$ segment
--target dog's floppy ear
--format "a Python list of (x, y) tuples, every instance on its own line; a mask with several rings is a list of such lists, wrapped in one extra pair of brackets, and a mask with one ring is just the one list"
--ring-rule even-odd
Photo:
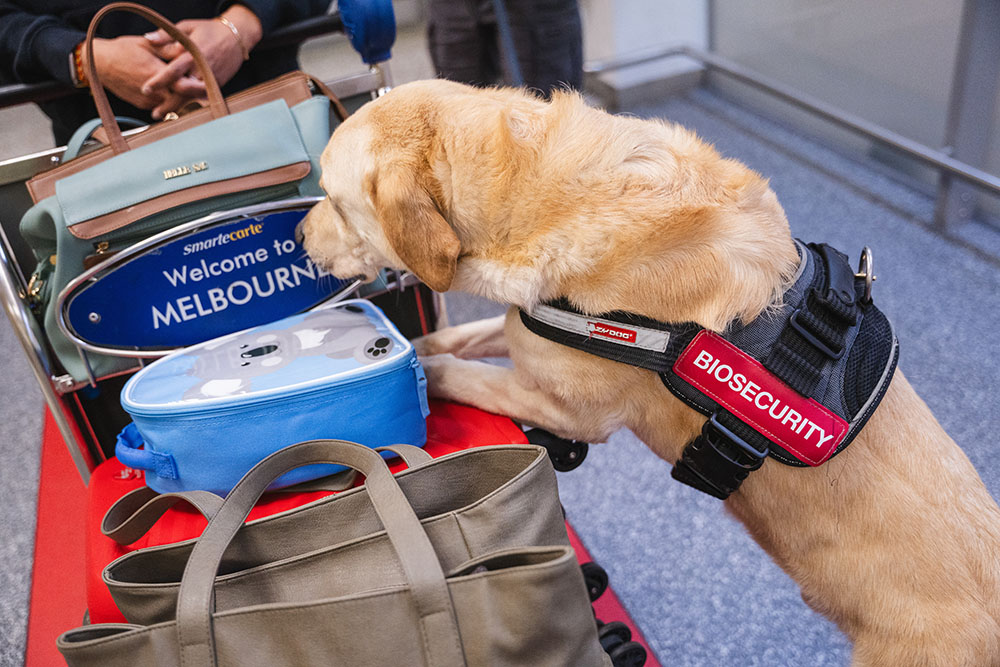
[(460, 248), (460, 242), (454, 231), (442, 214), (417, 170), (405, 164), (384, 166), (365, 179), (367, 194), (373, 201), (377, 218), (390, 245), (409, 270), (435, 291), (443, 292), (449, 289), (455, 274)]

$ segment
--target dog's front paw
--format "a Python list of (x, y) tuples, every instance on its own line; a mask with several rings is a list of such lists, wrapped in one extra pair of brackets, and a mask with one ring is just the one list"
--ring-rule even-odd
[(462, 347), (464, 342), (461, 328), (448, 327), (414, 339), (412, 343), (419, 356), (427, 356), (447, 354), (457, 354)]
[(438, 354), (441, 352), (435, 342), (433, 333), (412, 340), (411, 342), (418, 356), (422, 358)]
[(430, 397), (448, 400), (457, 400), (458, 384), (460, 377), (460, 369), (461, 361), (451, 354), (434, 354), (420, 357), (420, 361), (423, 367), (428, 384), (428, 393)]

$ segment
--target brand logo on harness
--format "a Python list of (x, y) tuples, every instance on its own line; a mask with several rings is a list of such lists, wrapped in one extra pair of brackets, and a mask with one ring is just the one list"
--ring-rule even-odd
[(621, 342), (635, 343), (637, 339), (637, 330), (629, 329), (614, 326), (599, 322), (587, 321), (587, 328), (591, 337), (596, 336), (605, 338)]
[(739, 418), (746, 424), (802, 461), (813, 466), (820, 464), (831, 456), (848, 431), (848, 422), (813, 399), (800, 395), (765, 368), (760, 362), (714, 333), (702, 330), (676, 361), (673, 369), (676, 374)]

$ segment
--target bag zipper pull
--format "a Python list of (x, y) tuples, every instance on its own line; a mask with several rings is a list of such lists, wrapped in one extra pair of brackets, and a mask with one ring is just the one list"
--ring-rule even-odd
[(21, 291), (20, 295), (23, 300), (25, 300), (31, 310), (35, 311), (40, 304), (40, 294), (45, 281), (41, 279), (39, 271), (35, 271), (31, 276), (28, 282), (26, 289)]
[(417, 391), (422, 415), (426, 419), (430, 412), (429, 403), (427, 393), (427, 381), (425, 373), (421, 364), (415, 355), (409, 362), (410, 367), (414, 372), (417, 385)]
[[(40, 267), (33, 272), (25, 289), (19, 291), (19, 295), (26, 303), (31, 311), (37, 315), (42, 305), (42, 291), (45, 284), (45, 279), (41, 277), (45, 267)], [(49, 266), (54, 267), (56, 263), (56, 255), (49, 256)]]
[(101, 241), (95, 244), (95, 252), (85, 257), (83, 261), (83, 265), (84, 269), (89, 269), (102, 261), (114, 253), (109, 253), (110, 242), (106, 241)]

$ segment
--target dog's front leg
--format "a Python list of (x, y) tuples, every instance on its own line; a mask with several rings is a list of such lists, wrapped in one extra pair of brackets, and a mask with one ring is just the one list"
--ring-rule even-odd
[(505, 315), (445, 328), (414, 340), (413, 343), (419, 356), (427, 356), (443, 354), (450, 354), (461, 359), (478, 359), (492, 357), (509, 357), (509, 350), (504, 334), (504, 323)]
[(428, 393), (434, 397), (474, 406), (483, 410), (509, 417), (523, 424), (542, 428), (563, 437), (594, 442), (604, 441), (618, 426), (594, 420), (592, 414), (563, 402), (531, 383), (530, 379), (513, 369), (470, 360), (459, 359), (449, 353), (420, 358), (428, 379)]

